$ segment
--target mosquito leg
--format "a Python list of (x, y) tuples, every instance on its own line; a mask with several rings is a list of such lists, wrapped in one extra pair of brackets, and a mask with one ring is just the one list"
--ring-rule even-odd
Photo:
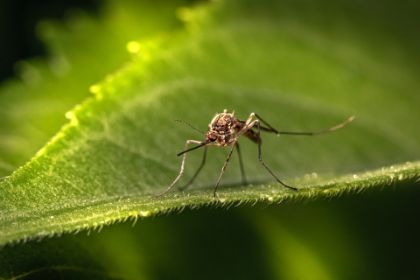
[(255, 124), (257, 127), (257, 133), (259, 140), (257, 144), (258, 144), (258, 158), (261, 163), (265, 168), (276, 180), (278, 182), (285, 187), (293, 190), (297, 190), (297, 188), (293, 187), (290, 186), (281, 181), (274, 173), (265, 163), (263, 160), (262, 155), (262, 151), (261, 146), (262, 148), (262, 142), (260, 136), (260, 123), (257, 119), (255, 122)]
[(191, 179), (183, 186), (178, 189), (184, 190), (188, 188), (193, 182), (196, 178), (202, 169), (206, 161), (207, 151), (207, 146), (205, 146), (204, 149), (202, 161), (200, 165)]
[[(162, 192), (157, 194), (156, 196), (161, 196), (165, 194), (171, 190), (179, 180), (182, 176), (184, 172), (185, 163), (187, 155), (187, 153), (183, 153), (183, 156), (179, 173), (175, 179), (170, 185), (167, 189)], [(184, 150), (186, 150), (189, 144), (199, 144), (203, 143), (201, 141), (191, 140), (187, 140), (184, 147)]]
[[(270, 131), (278, 134), (280, 132), (265, 121), (265, 120), (261, 118), (258, 114), (254, 113), (255, 117), (261, 122), (267, 126), (269, 128), (264, 128), (268, 131)], [(258, 125), (258, 130), (261, 130), (261, 128), (259, 124)]]
[(239, 145), (238, 141), (236, 144), (235, 144), (238, 155), (240, 167), (241, 174), (242, 180), (243, 185), (247, 185), (247, 182), (245, 174), (244, 166), (243, 162)]
[(322, 129), (317, 131), (280, 131), (276, 129), (269, 124), (257, 114), (253, 113), (249, 116), (254, 116), (260, 121), (268, 127), (266, 127), (260, 126), (259, 129), (263, 131), (272, 132), (277, 134), (278, 135), (284, 134), (285, 135), (296, 135), (313, 136), (336, 131), (344, 127), (353, 121), (355, 118), (353, 115), (342, 122), (331, 127)]
[(232, 155), (233, 151), (235, 148), (235, 144), (234, 144), (231, 149), (226, 159), (222, 168), (219, 176), (214, 189), (214, 198), (218, 198), (217, 191), (219, 185), (222, 177), (226, 169), (228, 163)]

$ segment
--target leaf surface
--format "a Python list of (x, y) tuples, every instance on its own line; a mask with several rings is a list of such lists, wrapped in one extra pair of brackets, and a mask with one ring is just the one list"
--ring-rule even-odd
[[(369, 28), (376, 30), (375, 24), (358, 19), (356, 24), (346, 16), (331, 29), (321, 19), (330, 15), (328, 10), (321, 16), (302, 14), (301, 21), (295, 21), (293, 4), (278, 4), (267, 1), (265, 5), (242, 1), (209, 3), (179, 10), (179, 17), (186, 22), (185, 31), (158, 34), (153, 39), (139, 41), (140, 50), (131, 62), (92, 88), (95, 97), (84, 102), (68, 114), (70, 120), (32, 160), (0, 183), (0, 244), (99, 227), (118, 221), (150, 216), (189, 207), (196, 207), (206, 204), (225, 204), (264, 201), (269, 203), (292, 199), (327, 196), (399, 183), (418, 182), (420, 164), (417, 160), (420, 149), (418, 145), (419, 134), (415, 123), (410, 121), (419, 117), (413, 106), (420, 101), (415, 51), (418, 41), (400, 41), (388, 34), (378, 34), (371, 39)], [(226, 155), (223, 149), (210, 149), (208, 163), (191, 189), (183, 192), (175, 190), (164, 197), (153, 196), (168, 186), (178, 173), (180, 160), (174, 155), (181, 150), (186, 139), (203, 139), (203, 135), (196, 134), (187, 127), (175, 125), (173, 119), (185, 120), (204, 130), (214, 114), (224, 109), (234, 110), (239, 118), (244, 119), (252, 112), (256, 112), (276, 127), (283, 130), (315, 130), (331, 126), (352, 115), (358, 116), (353, 124), (333, 134), (316, 137), (278, 137), (268, 134), (263, 136), (263, 150), (265, 161), (286, 182), (300, 189), (296, 192), (290, 191), (275, 183), (258, 162), (256, 146), (245, 139), (240, 141), (250, 186), (242, 186), (236, 157), (229, 165), (219, 192), (222, 201), (213, 200), (212, 189)], [(199, 150), (189, 153), (184, 182), (193, 174), (201, 159)], [(395, 49), (405, 49), (407, 56), (393, 53)], [(367, 31), (361, 28), (360, 21), (368, 26)], [(389, 47), (377, 50), (386, 42)]]
[[(173, 1), (169, 4), (157, 7), (151, 3), (126, 0), (124, 1), (107, 1), (101, 11), (101, 16), (97, 18), (79, 11), (71, 11), (64, 22), (44, 21), (37, 25), (37, 29), (39, 36), (46, 45), (50, 53), (47, 59), (35, 58), (28, 61), (21, 61), (16, 64), (18, 77), (3, 84), (0, 90), (0, 103), (3, 107), (0, 111), (0, 176), (9, 175), (17, 168), (29, 160), (66, 122), (65, 113), (89, 96), (89, 90), (90, 86), (102, 79), (109, 73), (115, 71), (125, 62), (131, 58), (126, 49), (128, 42), (147, 37), (159, 32), (166, 32), (181, 27), (180, 22), (174, 14), (174, 10), (184, 2)], [(160, 14), (159, 20), (153, 16), (158, 10)], [(143, 17), (138, 17), (139, 13), (143, 13)]]

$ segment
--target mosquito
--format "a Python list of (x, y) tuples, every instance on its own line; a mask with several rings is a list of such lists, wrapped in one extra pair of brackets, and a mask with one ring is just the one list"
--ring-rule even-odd
[[(258, 160), (262, 165), (273, 177), (276, 181), (286, 188), (297, 191), (298, 189), (287, 184), (282, 181), (278, 177), (267, 165), (264, 161), (262, 155), (262, 146), (261, 131), (281, 135), (313, 136), (336, 131), (344, 127), (355, 119), (354, 115), (344, 121), (334, 126), (322, 130), (309, 132), (281, 131), (277, 130), (263, 119), (256, 113), (251, 113), (245, 121), (239, 119), (234, 116), (234, 112), (230, 113), (225, 109), (222, 113), (217, 113), (213, 118), (208, 126), (208, 130), (205, 134), (205, 141), (191, 140), (185, 142), (184, 150), (178, 153), (177, 156), (183, 156), (181, 164), (180, 170), (177, 176), (167, 189), (157, 195), (159, 196), (164, 195), (172, 189), (184, 174), (184, 170), (187, 154), (192, 151), (204, 147), (203, 157), (200, 165), (190, 180), (184, 187), (185, 188), (192, 184), (202, 169), (205, 164), (207, 155), (207, 146), (231, 147), (222, 167), (214, 188), (213, 194), (214, 198), (218, 197), (217, 191), (223, 175), (235, 149), (238, 155), (242, 181), (246, 185), (246, 180), (243, 162), (238, 140), (242, 135), (246, 137), (258, 145)], [(190, 144), (195, 144), (195, 146), (188, 148)], [(195, 129), (194, 127), (187, 123), (186, 124)]]

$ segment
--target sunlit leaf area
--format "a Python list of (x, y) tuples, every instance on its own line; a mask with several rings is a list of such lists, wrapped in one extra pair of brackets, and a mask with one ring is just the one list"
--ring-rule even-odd
[[(344, 0), (307, 1), (239, 0), (193, 1), (102, 0), (98, 1), (64, 1), (57, 16), (56, 4), (0, 4), (0, 34), (4, 43), (0, 46), (2, 75), (0, 87), (0, 279), (388, 279), (418, 279), (420, 191), (420, 35), (420, 4), (414, 1)], [(240, 146), (210, 143), (218, 118), (232, 115), (237, 129), (224, 132), (223, 141), (234, 138)], [(16, 57), (17, 50), (29, 49), (32, 41), (42, 51)], [(313, 135), (291, 135), (283, 132), (324, 132)], [(194, 144), (185, 146), (186, 140), (195, 140)], [(198, 147), (179, 156), (184, 149)]]

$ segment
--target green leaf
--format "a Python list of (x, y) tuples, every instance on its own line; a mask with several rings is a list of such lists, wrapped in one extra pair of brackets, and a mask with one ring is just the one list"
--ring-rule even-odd
[[(133, 227), (131, 222), (106, 227), (101, 231), (67, 235), (3, 247), (0, 253), (0, 275), (7, 279), (14, 277), (37, 279), (116, 279), (197, 279), (197, 274), (202, 279), (343, 279), (366, 278), (396, 279), (402, 275), (401, 268), (405, 268), (403, 275), (417, 275), (417, 239), (420, 229), (415, 226), (420, 190), (411, 186), (407, 186), (393, 192), (390, 187), (380, 192), (374, 188), (362, 194), (351, 194), (332, 199), (319, 199), (302, 203), (292, 202), (268, 206), (264, 204), (251, 207), (238, 207), (227, 209), (209, 207), (185, 211), (177, 215), (164, 215), (156, 218), (142, 220)], [(399, 263), (402, 253), (406, 258), (403, 263)]]
[[(311, 130), (332, 126), (352, 114), (358, 117), (352, 125), (336, 133), (312, 138), (263, 136), (265, 161), (285, 181), (299, 188), (297, 192), (286, 190), (279, 184), (275, 184), (257, 160), (256, 145), (244, 140), (242, 150), (250, 186), (242, 186), (235, 158), (228, 167), (219, 194), (224, 204), (264, 201), (269, 203), (292, 199), (327, 196), (374, 187), (418, 182), (420, 164), (417, 160), (419, 135), (415, 123), (408, 120), (419, 118), (419, 113), (411, 108), (419, 102), (416, 39), (400, 41), (392, 36), (401, 32), (383, 34), (374, 32), (378, 27), (362, 16), (356, 23), (349, 17), (340, 18), (332, 28), (323, 18), (335, 20), (327, 9), (324, 14), (308, 16), (290, 3), (257, 3), (240, 1), (210, 3), (191, 9), (181, 9), (178, 14), (186, 23), (186, 30), (157, 35), (151, 39), (139, 41), (140, 51), (129, 64), (92, 88), (95, 97), (84, 102), (69, 114), (70, 122), (29, 162), (0, 184), (0, 244), (89, 229), (94, 230), (117, 221), (149, 216), (189, 207), (221, 203), (212, 198), (212, 189), (226, 154), (222, 149), (211, 149), (206, 167), (193, 187), (186, 192), (174, 191), (163, 197), (153, 196), (169, 185), (178, 172), (180, 162), (175, 154), (181, 150), (186, 139), (202, 139), (203, 135), (197, 135), (186, 127), (174, 125), (173, 119), (185, 120), (205, 130), (214, 113), (224, 109), (235, 110), (238, 117), (245, 119), (252, 112), (256, 112), (276, 127), (286, 130)], [(192, 175), (202, 156), (197, 151), (189, 154), (184, 183)], [(401, 29), (414, 27), (401, 20)], [(297, 22), (294, 13), (300, 14)]]
[[(47, 60), (34, 59), (17, 63), (19, 71), (19, 79), (9, 81), (0, 88), (0, 103), (3, 107), (0, 111), (0, 177), (7, 175), (26, 162), (66, 123), (65, 114), (89, 95), (89, 87), (100, 80), (109, 73), (114, 71), (130, 58), (130, 54), (126, 51), (126, 46), (129, 41), (148, 37), (159, 32), (166, 32), (180, 27), (180, 23), (172, 12), (183, 2), (175, 1), (168, 5), (158, 7), (150, 3), (126, 0), (127, 1), (108, 1), (102, 8), (102, 16), (98, 20), (80, 12), (69, 13), (68, 17), (64, 23), (45, 21), (38, 25), (37, 30), (39, 35), (46, 44), (50, 54)], [(161, 15), (159, 19), (153, 16), (158, 10)], [(138, 17), (139, 13), (143, 13), (143, 17)]]

